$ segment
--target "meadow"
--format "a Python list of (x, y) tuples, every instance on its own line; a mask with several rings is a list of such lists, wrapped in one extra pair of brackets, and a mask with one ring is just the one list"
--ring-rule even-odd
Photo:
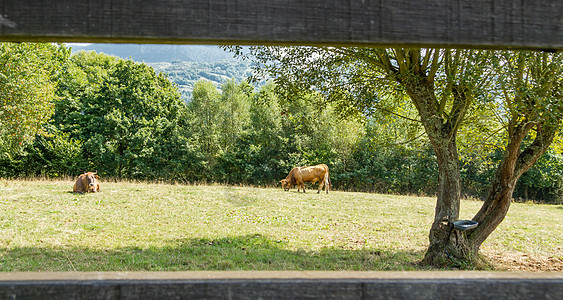
[[(0, 180), (0, 272), (27, 271), (170, 271), (193, 270), (424, 270), (429, 269), (416, 263), (422, 259), (428, 242), (427, 234), (433, 218), (435, 198), (334, 191), (318, 194), (312, 188), (305, 194), (292, 190), (286, 193), (280, 188), (265, 188), (217, 185), (178, 185), (132, 182), (102, 182), (102, 193), (80, 195), (72, 193), (73, 180)], [(491, 263), (491, 269), (498, 270), (563, 271), (563, 206), (526, 203), (513, 203), (505, 220), (483, 245), (482, 253)], [(469, 219), (479, 210), (482, 201), (462, 200), (460, 219)]]

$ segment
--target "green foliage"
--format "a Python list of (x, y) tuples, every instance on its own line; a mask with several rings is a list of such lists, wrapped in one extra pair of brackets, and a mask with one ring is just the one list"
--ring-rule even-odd
[(56, 85), (52, 80), (61, 74), (60, 64), (68, 57), (69, 53), (64, 47), (52, 44), (32, 43), (0, 43), (0, 155), (10, 155), (24, 147), (27, 142), (31, 142), (36, 133), (44, 133), (42, 126), (47, 123), (53, 112), (53, 103)]
[(219, 144), (222, 151), (228, 151), (231, 145), (235, 144), (242, 136), (246, 134), (250, 124), (250, 101), (249, 99), (252, 95), (252, 88), (247, 82), (243, 82), (237, 85), (234, 81), (229, 81), (221, 86), (221, 97), (220, 101), (221, 105), (217, 121), (218, 134), (220, 137)]
[(381, 193), (432, 195), (436, 193), (438, 173), (436, 161), (433, 151), (429, 145), (422, 142), (410, 144), (405, 144), (375, 143), (380, 137), (385, 126), (372, 119), (365, 125), (366, 133), (355, 146), (344, 172), (339, 172), (333, 175), (334, 181), (339, 183), (344, 189), (376, 192)]
[(563, 156), (552, 152), (548, 152), (540, 158), (536, 164), (532, 168), (522, 175), (516, 186), (514, 194), (514, 198), (526, 201), (531, 199), (535, 200), (540, 199), (546, 202), (559, 204), (563, 203)]
[(77, 170), (86, 170), (87, 165), (81, 157), (81, 153), (83, 142), (70, 137), (70, 134), (61, 132), (51, 126), (47, 126), (47, 135), (39, 135), (35, 137), (34, 141), (17, 153), (0, 161), (0, 177), (34, 177), (38, 176), (55, 177), (63, 177), (76, 174)]
[(219, 150), (219, 140), (217, 134), (217, 126), (220, 110), (220, 93), (212, 83), (208, 81), (200, 81), (195, 84), (194, 89), (193, 97), (188, 105), (189, 123), (191, 130), (191, 139), (193, 143), (198, 145), (201, 149), (210, 159), (216, 156)]
[[(69, 57), (63, 48), (50, 45), (60, 59), (49, 69), (49, 84), (57, 92), (51, 99), (54, 111), (49, 124), (41, 126), (46, 135), (36, 137), (33, 143), (22, 144), (22, 152), (0, 158), (0, 177), (46, 176), (73, 176), (88, 170), (97, 171), (105, 177), (130, 179), (262, 185), (276, 185), (295, 165), (329, 164), (332, 184), (335, 189), (401, 194), (435, 195), (438, 178), (436, 158), (431, 146), (424, 138), (424, 131), (416, 109), (399, 86), (358, 61), (348, 61), (338, 52), (325, 58), (327, 65), (305, 60), (310, 65), (281, 74), (295, 81), (276, 79), (256, 87), (245, 81), (225, 80), (220, 84), (206, 80), (195, 80), (191, 99), (184, 103), (170, 78), (143, 64), (93, 52), (79, 52)], [(482, 198), (494, 174), (494, 167), (501, 159), (506, 136), (498, 133), (508, 119), (495, 112), (504, 104), (499, 101), (480, 101), (468, 111), (458, 136), (464, 194)], [(560, 142), (552, 152), (521, 178), (514, 197), (557, 202), (562, 200), (560, 173), (562, 163)], [(343, 70), (340, 76), (362, 71), (367, 78), (383, 80), (367, 84), (356, 75), (344, 78), (352, 89), (345, 90), (345, 84), (331, 91), (323, 89), (337, 86), (338, 73), (327, 73), (330, 68)], [(316, 77), (318, 89), (302, 89), (304, 75)], [(197, 74), (198, 70), (185, 64), (174, 76), (185, 78), (188, 71)], [(373, 49), (359, 50), (354, 53), (369, 56), (382, 54)], [(442, 82), (441, 91), (447, 90), (445, 78), (437, 78)], [(321, 86), (322, 78), (329, 79), (329, 85)], [(392, 88), (393, 92), (381, 93), (381, 88)], [(224, 80), (233, 75), (224, 71)], [(452, 111), (447, 103), (443, 112)]]
[[(180, 98), (176, 88), (163, 74), (156, 75), (154, 70), (146, 65), (90, 52), (80, 52), (67, 63), (68, 75), (61, 80), (60, 89), (61, 100), (57, 102), (55, 115), (53, 119), (54, 125), (74, 138), (84, 142), (80, 152), (86, 168), (96, 170), (102, 174), (120, 178), (151, 179), (158, 179), (166, 176), (171, 158), (180, 147), (177, 143), (182, 140), (176, 136), (182, 132), (180, 125), (185, 122), (186, 106)], [(74, 170), (74, 175), (85, 170)]]

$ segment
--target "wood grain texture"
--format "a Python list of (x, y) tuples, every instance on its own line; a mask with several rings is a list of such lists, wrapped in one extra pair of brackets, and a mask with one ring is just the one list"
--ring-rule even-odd
[(359, 46), (427, 46), (447, 47), (563, 49), (563, 0), (523, 0), (519, 1), (505, 0), (411, 0), (160, 0), (65, 0), (49, 1), (27, 0), (0, 0), (0, 41), (34, 41), (166, 43), (219, 44), (342, 45)]
[(563, 299), (563, 273), (523, 273), (452, 271), (428, 272), (371, 272), (269, 271), (234, 271), (228, 272), (96, 272), (24, 273), (0, 274), (0, 298), (5, 299), (197, 299), (404, 299), (495, 299)]

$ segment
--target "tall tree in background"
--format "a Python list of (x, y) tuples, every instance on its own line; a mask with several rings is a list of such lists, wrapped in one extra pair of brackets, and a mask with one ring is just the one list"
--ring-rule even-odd
[(273, 82), (269, 82), (260, 88), (260, 91), (252, 99), (252, 104), (250, 110), (252, 127), (254, 128), (253, 135), (253, 140), (258, 144), (262, 145), (269, 150), (280, 150), (280, 146), (283, 142), (282, 135), (282, 109), (279, 97), (275, 90), (275, 86)]
[(219, 92), (212, 82), (203, 80), (197, 82), (194, 86), (191, 100), (188, 105), (189, 122), (193, 141), (202, 148), (202, 152), (207, 154), (209, 158), (215, 157), (219, 150), (219, 137), (217, 133), (217, 124), (219, 120), (220, 110), (220, 102), (221, 96)]
[(70, 54), (68, 50), (62, 46), (46, 43), (0, 43), (0, 152), (11, 153), (23, 147), (27, 141), (31, 141), (36, 134), (44, 132), (42, 125), (48, 122), (53, 112), (56, 84), (54, 79), (60, 75), (60, 67)]
[(228, 150), (228, 148), (236, 143), (238, 139), (242, 137), (247, 131), (250, 125), (250, 98), (252, 97), (253, 87), (248, 84), (248, 82), (244, 81), (238, 84), (233, 79), (224, 83), (221, 87), (221, 108), (219, 112), (219, 117), (217, 121), (218, 131), (220, 138), (219, 142), (222, 150)]

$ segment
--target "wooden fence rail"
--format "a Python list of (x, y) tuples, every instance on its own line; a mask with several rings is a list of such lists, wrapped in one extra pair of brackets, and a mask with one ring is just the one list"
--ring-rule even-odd
[(448, 271), (440, 272), (307, 272), (291, 271), (285, 272), (249, 271), (247, 272), (134, 272), (130, 273), (104, 272), (81, 273), (77, 272), (51, 273), (0, 273), (0, 298), (5, 299), (410, 299), (495, 299), (563, 299), (563, 273), (557, 273), (455, 272)]
[(522, 48), (553, 50), (563, 50), (563, 1), (559, 0), (479, 0), (463, 1), (441, 0), (212, 0), (61, 0), (54, 1), (36, 0), (0, 0), (0, 41), (104, 42), (121, 43), (238, 44), (387, 46), (421, 47)]

